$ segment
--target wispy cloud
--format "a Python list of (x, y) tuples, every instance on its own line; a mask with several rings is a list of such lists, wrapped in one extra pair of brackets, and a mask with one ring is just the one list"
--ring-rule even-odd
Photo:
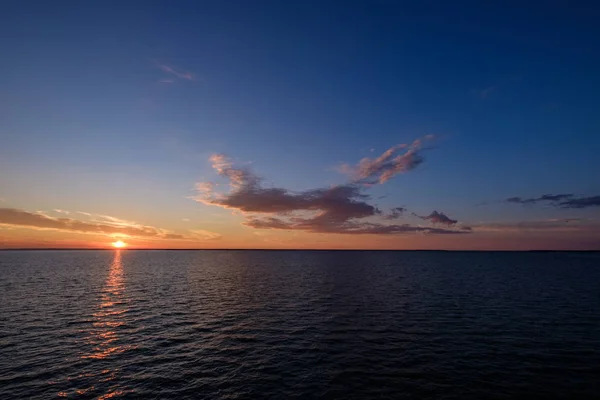
[(407, 210), (406, 208), (402, 207), (395, 207), (390, 210), (390, 212), (383, 218), (390, 220), (398, 219), (402, 217)]
[[(216, 192), (217, 184), (210, 182), (197, 183), (197, 202), (239, 211), (246, 217), (245, 225), (251, 228), (297, 230), (319, 233), (368, 234), (394, 234), (418, 232), (436, 234), (444, 234), (467, 233), (463, 230), (445, 229), (428, 226), (413, 226), (406, 224), (385, 224), (383, 221), (399, 217), (405, 209), (397, 206), (387, 214), (368, 202), (372, 199), (364, 191), (369, 187), (363, 184), (366, 180), (372, 184), (385, 182), (401, 170), (391, 161), (393, 156), (386, 156), (377, 160), (362, 161), (362, 168), (357, 169), (358, 176), (346, 184), (297, 192), (277, 187), (265, 187), (262, 178), (254, 174), (249, 168), (235, 166), (229, 158), (220, 154), (215, 154), (209, 158), (216, 173), (228, 180), (230, 190), (226, 193)], [(409, 148), (415, 150), (421, 145), (413, 143)]]
[(417, 139), (411, 144), (399, 144), (392, 147), (387, 150), (378, 157), (373, 159), (369, 158), (364, 158), (356, 165), (343, 164), (337, 169), (341, 172), (350, 176), (355, 182), (365, 184), (381, 184), (386, 182), (396, 175), (410, 171), (414, 169), (425, 161), (421, 153), (424, 141), (433, 139), (434, 135), (428, 135), (423, 138)]
[(483, 99), (487, 99), (491, 94), (493, 92), (498, 89), (501, 85), (499, 84), (495, 85), (489, 86), (483, 89), (473, 91), (479, 98)]
[(342, 223), (325, 224), (315, 223), (314, 219), (292, 219), (285, 220), (276, 217), (258, 218), (251, 217), (243, 224), (247, 226), (260, 229), (269, 229), (300, 230), (315, 233), (359, 234), (371, 234), (384, 235), (413, 233), (436, 234), (460, 234), (468, 232), (461, 230), (453, 230), (422, 226), (417, 226), (406, 224), (388, 224), (364, 222), (346, 221)]
[[(194, 240), (199, 238), (194, 234), (188, 236), (174, 233), (164, 229), (143, 225), (109, 216), (100, 216), (100, 220), (90, 221), (84, 221), (71, 218), (54, 218), (39, 212), (30, 212), (23, 210), (11, 208), (0, 208), (0, 225), (41, 230), (51, 230), (92, 234), (104, 235), (108, 236), (117, 235), (154, 239), (163, 239)], [(94, 216), (94, 214), (79, 212), (88, 216)]]
[[(192, 81), (193, 81), (197, 80), (194, 74), (188, 71), (182, 71), (175, 68), (171, 66), (164, 64), (160, 64), (159, 63), (158, 68), (162, 70), (162, 71), (172, 75), (180, 79)], [(170, 82), (162, 82), (165, 83), (172, 83), (172, 81)], [(162, 80), (165, 81), (167, 80)]]
[(519, 81), (522, 77), (516, 76), (503, 80), (493, 85), (488, 86), (482, 89), (473, 90), (473, 94), (483, 100), (488, 98), (495, 92), (505, 86), (511, 83)]
[(58, 209), (54, 209), (54, 212), (64, 214), (68, 214), (66, 215), (70, 214), (70, 212), (65, 210)]
[(559, 218), (557, 219), (533, 220), (529, 221), (511, 222), (493, 222), (481, 223), (472, 225), (472, 229), (479, 232), (529, 232), (533, 231), (538, 232), (575, 232), (600, 231), (600, 225), (591, 221), (575, 218)]
[(214, 240), (222, 238), (222, 235), (218, 233), (212, 232), (205, 230), (189, 230), (192, 236), (201, 240)]
[(555, 207), (564, 208), (579, 209), (583, 208), (596, 207), (600, 206), (600, 195), (585, 197), (577, 197), (573, 194), (545, 194), (541, 196), (533, 198), (512, 197), (505, 200), (506, 203), (513, 203), (526, 205), (541, 204), (547, 204)]

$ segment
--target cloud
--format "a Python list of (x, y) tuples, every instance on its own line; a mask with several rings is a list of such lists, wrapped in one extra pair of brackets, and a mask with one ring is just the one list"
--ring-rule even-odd
[[(26, 228), (42, 230), (51, 230), (104, 235), (123, 235), (146, 238), (159, 239), (174, 239), (185, 240), (198, 239), (194, 236), (187, 236), (173, 233), (163, 229), (138, 224), (128, 221), (124, 221), (114, 217), (106, 216), (100, 216), (107, 222), (91, 221), (83, 221), (70, 218), (55, 218), (39, 213), (34, 213), (23, 210), (11, 208), (0, 208), (0, 225)], [(87, 215), (92, 216), (92, 214), (84, 213)]]
[[(370, 196), (364, 192), (367, 187), (355, 181), (340, 185), (295, 192), (280, 187), (264, 187), (262, 178), (258, 177), (248, 168), (234, 166), (231, 160), (222, 154), (215, 154), (209, 159), (216, 173), (228, 180), (230, 191), (226, 193), (216, 192), (217, 184), (210, 182), (196, 184), (198, 194), (195, 200), (205, 204), (239, 211), (246, 217), (245, 226), (260, 229), (275, 229), (296, 230), (317, 233), (370, 234), (394, 234), (415, 232), (444, 234), (449, 233), (466, 233), (462, 231), (407, 225), (389, 225), (376, 221), (397, 218), (406, 210), (401, 207), (394, 208), (387, 215), (374, 205), (369, 204)], [(389, 169), (383, 165), (388, 161), (381, 161), (376, 169), (365, 170), (359, 179), (370, 178), (381, 179)]]
[(343, 164), (337, 169), (341, 172), (352, 177), (355, 182), (366, 184), (381, 184), (386, 182), (396, 175), (410, 171), (414, 169), (425, 161), (421, 153), (424, 140), (432, 140), (434, 135), (428, 135), (421, 139), (416, 139), (411, 145), (401, 144), (391, 147), (378, 157), (373, 159), (369, 158), (363, 158), (357, 165), (353, 166), (347, 164)]
[(546, 194), (535, 198), (530, 198), (512, 197), (505, 200), (506, 203), (529, 204), (534, 204), (543, 203), (562, 208), (572, 208), (576, 209), (600, 206), (600, 196), (581, 197), (577, 197), (573, 194)]
[(559, 202), (573, 197), (573, 194), (558, 194), (554, 195), (550, 194), (546, 194), (536, 198), (528, 198), (514, 197), (508, 198), (504, 201), (508, 203), (529, 204), (533, 204), (541, 202)]
[(170, 84), (174, 83), (174, 80), (172, 79), (161, 79), (157, 81), (159, 82), (158, 83)]
[(491, 85), (483, 89), (477, 90), (473, 90), (473, 94), (480, 98), (484, 100), (490, 97), (492, 93), (505, 86), (509, 85), (510, 83), (517, 82), (522, 78), (518, 76), (514, 76), (508, 79), (505, 79), (494, 85)]
[(580, 208), (595, 207), (600, 206), (600, 196), (592, 196), (590, 197), (574, 198), (566, 200), (560, 203), (561, 208)]
[(486, 99), (490, 96), (492, 92), (496, 90), (503, 85), (499, 84), (497, 85), (493, 85), (480, 90), (474, 90), (473, 93), (482, 99)]
[(188, 80), (191, 81), (195, 81), (196, 79), (194, 75), (190, 72), (186, 72), (180, 71), (172, 67), (164, 64), (160, 64), (159, 63), (158, 68), (165, 72), (174, 76), (180, 79)]
[(597, 223), (589, 222), (591, 221), (575, 218), (561, 218), (555, 219), (536, 220), (516, 222), (492, 223), (482, 223), (473, 225), (471, 229), (481, 232), (527, 232), (531, 231), (560, 232), (571, 232), (596, 230), (600, 229)]
[(430, 215), (426, 216), (420, 216), (414, 213), (412, 214), (415, 216), (423, 220), (427, 220), (435, 224), (441, 224), (449, 226), (456, 224), (458, 221), (450, 218), (445, 214), (442, 212), (433, 211)]
[(436, 234), (462, 234), (468, 232), (464, 231), (445, 229), (423, 226), (415, 226), (407, 224), (389, 224), (347, 221), (324, 224), (314, 218), (310, 219), (291, 219), (286, 220), (275, 217), (257, 218), (251, 217), (243, 224), (247, 226), (260, 229), (269, 229), (300, 230), (315, 233), (359, 234), (370, 234), (387, 235), (413, 233)]
[(54, 209), (53, 211), (57, 213), (66, 214), (67, 214), (67, 215), (71, 213), (68, 211), (63, 210), (59, 209)]
[(217, 233), (204, 230), (191, 230), (189, 231), (192, 235), (192, 236), (201, 240), (213, 240), (222, 238), (222, 235)]
[(407, 210), (406, 208), (402, 207), (395, 207), (390, 210), (389, 214), (388, 214), (383, 218), (390, 220), (398, 219), (402, 217), (403, 215)]

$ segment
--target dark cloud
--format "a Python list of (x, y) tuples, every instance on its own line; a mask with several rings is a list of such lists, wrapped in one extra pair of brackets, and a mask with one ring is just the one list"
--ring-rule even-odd
[(558, 195), (544, 194), (546, 195), (542, 195), (539, 199), (541, 201), (562, 201), (569, 198), (573, 197), (573, 194), (556, 194)]
[(390, 213), (385, 216), (385, 219), (392, 220), (401, 218), (403, 215), (407, 210), (406, 208), (402, 207), (395, 207), (390, 210)]
[(600, 196), (581, 197), (577, 197), (573, 194), (546, 194), (535, 198), (530, 198), (512, 197), (505, 200), (506, 203), (529, 204), (534, 204), (543, 203), (562, 208), (583, 208), (600, 206)]
[[(263, 186), (263, 180), (255, 175), (247, 168), (234, 166), (230, 160), (222, 155), (214, 155), (209, 159), (217, 173), (229, 181), (230, 191), (225, 194), (215, 192), (216, 183), (201, 183), (197, 185), (198, 195), (195, 199), (202, 203), (240, 211), (247, 215), (244, 225), (259, 229), (281, 229), (323, 233), (366, 234), (393, 234), (415, 232), (442, 234), (466, 232), (427, 227), (404, 225), (390, 225), (379, 223), (377, 219), (383, 220), (399, 218), (405, 209), (401, 207), (393, 208), (389, 214), (385, 215), (376, 206), (369, 204), (370, 196), (364, 193), (366, 186), (355, 181), (342, 185), (296, 192), (281, 188)], [(382, 178), (389, 170), (370, 171), (363, 176)]]
[(543, 202), (560, 202), (573, 197), (573, 194), (558, 194), (554, 195), (550, 194), (546, 194), (536, 198), (530, 198), (512, 197), (504, 200), (509, 203), (528, 204), (533, 204)]
[(325, 223), (317, 218), (301, 219), (296, 218), (289, 220), (273, 217), (259, 218), (251, 217), (243, 224), (250, 227), (261, 229), (301, 230), (316, 233), (360, 234), (372, 234), (387, 235), (413, 233), (436, 234), (463, 234), (468, 232), (461, 230), (442, 229), (430, 227), (414, 226), (407, 224), (387, 224), (349, 221), (337, 223)]
[(565, 208), (579, 208), (596, 207), (600, 206), (600, 196), (592, 196), (590, 197), (574, 198), (566, 200), (560, 203), (560, 207)]
[(70, 218), (54, 218), (38, 212), (34, 213), (18, 209), (10, 208), (0, 208), (0, 225), (29, 228), (33, 229), (69, 231), (74, 232), (106, 235), (119, 234), (138, 237), (165, 239), (188, 239), (186, 236), (172, 233), (162, 229), (149, 226), (145, 226), (121, 220), (113, 217), (103, 216), (104, 222), (94, 221), (83, 221)]
[(450, 218), (442, 212), (433, 211), (430, 215), (426, 216), (420, 216), (416, 214), (413, 213), (414, 216), (416, 216), (421, 219), (430, 221), (431, 222), (435, 224), (441, 224), (449, 226), (456, 224), (458, 221)]
[(598, 224), (591, 221), (574, 218), (562, 218), (558, 219), (535, 220), (515, 222), (493, 223), (483, 223), (472, 226), (475, 231), (494, 231), (501, 232), (505, 231), (524, 232), (530, 231), (547, 232), (572, 232), (597, 231), (599, 227)]
[(342, 221), (354, 218), (363, 218), (380, 214), (380, 210), (366, 202), (370, 197), (362, 193), (360, 186), (349, 184), (295, 193), (282, 188), (265, 188), (260, 185), (261, 180), (247, 171), (234, 169), (230, 166), (217, 172), (229, 179), (233, 190), (227, 195), (217, 195), (211, 190), (204, 189), (198, 200), (207, 204), (216, 205), (246, 212), (259, 213), (287, 213), (297, 211), (321, 211), (319, 218), (323, 220)]

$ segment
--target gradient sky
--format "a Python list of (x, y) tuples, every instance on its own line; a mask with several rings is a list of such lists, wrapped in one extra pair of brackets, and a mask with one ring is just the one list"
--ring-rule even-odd
[(7, 1), (1, 4), (0, 55), (0, 247), (106, 247), (119, 237), (133, 247), (188, 248), (368, 248), (407, 249), (600, 249), (600, 100), (600, 8), (592, 2), (554, 1), (540, 2), (404, 2), (382, 1), (149, 1), (145, 2)]

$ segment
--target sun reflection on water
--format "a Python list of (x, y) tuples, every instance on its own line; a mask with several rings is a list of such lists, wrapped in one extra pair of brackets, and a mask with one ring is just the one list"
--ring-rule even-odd
[(95, 320), (92, 325), (97, 329), (91, 339), (91, 343), (95, 345), (94, 350), (91, 354), (82, 355), (82, 358), (103, 359), (113, 354), (117, 354), (126, 350), (126, 346), (119, 346), (116, 342), (118, 339), (116, 328), (122, 327), (125, 323), (117, 318), (121, 315), (126, 312), (126, 303), (123, 297), (125, 287), (123, 277), (123, 268), (121, 260), (121, 251), (117, 250), (110, 268), (101, 296), (101, 303), (97, 312), (93, 314)]
[[(110, 266), (108, 275), (100, 294), (100, 303), (97, 310), (93, 315), (92, 331), (87, 343), (93, 347), (92, 351), (81, 355), (81, 358), (92, 362), (91, 368), (94, 369), (95, 361), (106, 360), (130, 349), (134, 346), (123, 345), (119, 340), (123, 335), (122, 327), (126, 325), (124, 314), (128, 311), (122, 259), (122, 250), (116, 250)], [(113, 367), (109, 369), (103, 368), (100, 374), (93, 377), (96, 385), (92, 385), (88, 388), (77, 388), (75, 393), (80, 394), (100, 390), (100, 386), (116, 379), (118, 374), (118, 369)], [(125, 391), (113, 384), (108, 390), (103, 390), (97, 394), (99, 399), (106, 399), (121, 395)]]

